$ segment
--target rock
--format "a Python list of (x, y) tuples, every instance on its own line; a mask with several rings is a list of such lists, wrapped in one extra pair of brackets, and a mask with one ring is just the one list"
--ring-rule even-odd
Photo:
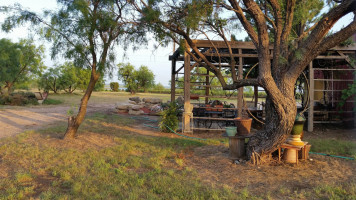
[(116, 109), (121, 110), (128, 110), (130, 107), (130, 105), (126, 104), (117, 104), (116, 107)]
[(131, 109), (136, 111), (140, 110), (143, 106), (139, 105), (133, 105), (131, 108)]
[(140, 97), (131, 97), (128, 99), (137, 103), (141, 102), (141, 101)]
[(134, 101), (129, 100), (128, 103), (130, 104), (134, 104), (134, 105), (138, 104)]
[(127, 113), (129, 111), (127, 109), (123, 110), (118, 109), (118, 113)]
[(145, 106), (145, 102), (139, 102), (138, 105)]
[(132, 110), (129, 110), (128, 114), (133, 115), (140, 115), (145, 113), (141, 110), (136, 111), (131, 109)]
[(156, 98), (145, 98), (142, 100), (146, 103), (157, 104), (162, 103), (162, 99)]

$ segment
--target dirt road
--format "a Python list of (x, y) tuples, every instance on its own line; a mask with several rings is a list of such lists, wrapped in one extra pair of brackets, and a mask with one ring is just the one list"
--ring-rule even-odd
[[(0, 109), (0, 138), (12, 136), (25, 131), (30, 130), (35, 130), (49, 125), (53, 125), (59, 122), (67, 120), (67, 111), (72, 107), (59, 105), (57, 106), (51, 106), (42, 105), (38, 106), (26, 107), (11, 106)], [(115, 104), (103, 104), (88, 105), (88, 114), (95, 112), (101, 111), (105, 111), (114, 110)], [(78, 108), (73, 108), (74, 112)]]

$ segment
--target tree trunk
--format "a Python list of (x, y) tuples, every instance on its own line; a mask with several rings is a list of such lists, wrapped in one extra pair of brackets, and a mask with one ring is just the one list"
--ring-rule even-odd
[(3, 89), (3, 91), (2, 91), (4, 96), (7, 97), (9, 96), (12, 90), (13, 85), (14, 84), (10, 82), (6, 82), (6, 84)]
[[(297, 109), (296, 108), (296, 103), (294, 95), (294, 83), (291, 79), (286, 82), (289, 84), (279, 84), (279, 88), (283, 95), (283, 101), (277, 101), (273, 102), (271, 98), (267, 95), (266, 104), (266, 121), (263, 129), (259, 131), (252, 137), (250, 139), (247, 146), (247, 157), (257, 164), (261, 162), (266, 158), (269, 158), (269, 155), (277, 149), (279, 145), (283, 143), (286, 139), (290, 133), (294, 124)], [(273, 92), (267, 90), (267, 94)], [(277, 111), (276, 107), (277, 108), (282, 108)]]
[(99, 75), (95, 74), (92, 73), (89, 84), (85, 93), (81, 100), (81, 102), (78, 113), (74, 118), (74, 116), (70, 116), (68, 119), (68, 126), (66, 132), (64, 136), (64, 139), (72, 139), (76, 137), (76, 134), (78, 129), (80, 125), (83, 121), (85, 117), (87, 109), (87, 105), (93, 90), (94, 90), (95, 85), (99, 78)]

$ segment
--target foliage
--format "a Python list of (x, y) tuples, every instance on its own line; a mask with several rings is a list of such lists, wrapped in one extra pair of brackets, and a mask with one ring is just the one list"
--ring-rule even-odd
[(136, 78), (139, 90), (140, 89), (144, 89), (145, 92), (148, 92), (146, 91), (154, 86), (154, 79), (155, 77), (152, 71), (148, 69), (148, 67), (143, 65), (137, 70), (136, 74)]
[(163, 132), (171, 132), (171, 130), (176, 131), (178, 128), (179, 121), (177, 116), (178, 114), (177, 106), (176, 102), (171, 102), (166, 110), (163, 111), (163, 115), (162, 116), (161, 121), (159, 124), (160, 130)]
[(145, 93), (148, 89), (153, 87), (154, 85), (154, 75), (151, 70), (149, 70), (147, 66), (141, 66), (137, 71), (134, 66), (129, 63), (121, 63), (117, 65), (119, 69), (118, 72), (118, 79), (124, 82), (125, 85), (127, 89), (127, 91), (131, 92), (131, 94), (136, 93), (138, 90), (143, 89)]
[(132, 94), (136, 92), (138, 88), (136, 78), (136, 71), (134, 67), (134, 66), (129, 63), (121, 63), (119, 64), (118, 65), (119, 68), (118, 73), (118, 79), (123, 81), (128, 91)]
[(41, 46), (38, 47), (34, 45), (32, 40), (26, 40), (22, 39), (19, 43), (14, 43), (7, 39), (0, 39), (0, 66), (1, 64), (0, 73), (0, 93), (2, 90), (2, 86), (8, 90), (7, 93), (11, 92), (12, 88), (15, 83), (23, 83), (41, 74), (45, 67), (42, 62), (44, 50), (45, 49)]
[[(343, 90), (342, 91), (341, 100), (338, 105), (339, 107), (343, 107), (345, 105), (346, 101), (350, 99), (351, 98), (356, 98), (355, 96), (356, 94), (356, 81), (355, 79), (353, 83), (348, 85), (348, 88), (347, 88)], [(355, 107), (354, 105), (353, 110), (356, 111), (356, 106)]]
[(163, 84), (159, 83), (157, 84), (155, 84), (153, 88), (155, 90), (165, 90), (165, 86), (164, 88)]
[(66, 63), (60, 66), (59, 65), (60, 75), (58, 81), (58, 83), (62, 89), (63, 88), (67, 93), (72, 93), (78, 88), (84, 90), (88, 84), (90, 79), (90, 70), (80, 68), (76, 66), (74, 66), (74, 64), (70, 62), (66, 62)]
[(119, 90), (119, 83), (117, 82), (111, 82), (110, 85), (111, 91), (116, 92), (120, 91)]
[(8, 105), (17, 106), (34, 105), (38, 105), (38, 102), (36, 98), (34, 93), (30, 92), (15, 92), (17, 93), (12, 93), (8, 96), (0, 96), (0, 105)]
[(58, 82), (58, 80), (60, 76), (60, 69), (56, 67), (57, 68), (49, 68), (38, 80), (38, 86), (40, 90), (43, 90), (47, 92), (52, 91), (55, 93), (62, 89)]

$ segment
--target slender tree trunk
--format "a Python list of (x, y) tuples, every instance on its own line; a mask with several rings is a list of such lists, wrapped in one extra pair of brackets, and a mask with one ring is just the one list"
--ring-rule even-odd
[(74, 117), (75, 116), (70, 116), (68, 119), (68, 126), (66, 132), (64, 136), (64, 139), (72, 139), (76, 137), (76, 134), (78, 129), (80, 125), (83, 121), (85, 117), (87, 110), (87, 105), (93, 90), (94, 90), (95, 85), (99, 78), (99, 75), (92, 72), (92, 73), (89, 84), (85, 93), (82, 99), (81, 98), (81, 103), (80, 105), (78, 114)]
[[(257, 164), (265, 159), (269, 156), (269, 154), (276, 150), (280, 144), (284, 142), (290, 133), (294, 124), (297, 109), (296, 108), (296, 103), (294, 95), (294, 84), (293, 80), (288, 80), (283, 82), (288, 84), (277, 84), (279, 88), (282, 93), (282, 97), (285, 101), (279, 101), (273, 102), (271, 98), (267, 95), (266, 104), (266, 122), (264, 128), (256, 133), (253, 137), (251, 137), (248, 143), (247, 150), (247, 157)], [(268, 94), (275, 91), (267, 91)], [(278, 109), (278, 113), (276, 108), (281, 108), (283, 109)]]

